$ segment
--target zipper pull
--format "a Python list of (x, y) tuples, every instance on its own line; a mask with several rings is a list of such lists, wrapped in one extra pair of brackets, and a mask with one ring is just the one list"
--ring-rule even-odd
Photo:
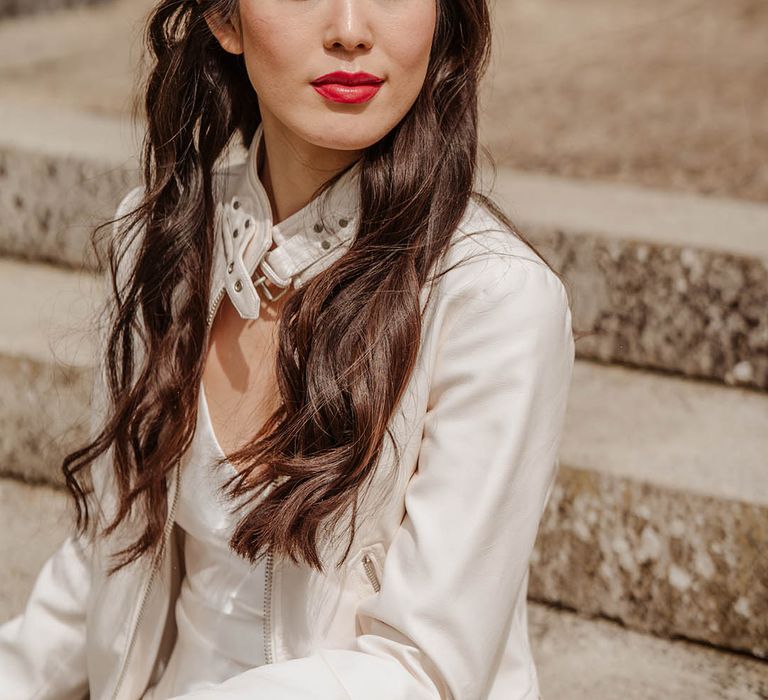
[(373, 560), (367, 552), (363, 557), (362, 560), (365, 572), (375, 592), (380, 591), (380, 583), (373, 564)]

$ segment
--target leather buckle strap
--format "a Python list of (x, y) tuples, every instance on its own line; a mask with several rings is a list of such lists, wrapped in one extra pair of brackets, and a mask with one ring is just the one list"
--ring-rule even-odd
[(288, 292), (290, 285), (283, 287), (279, 293), (273, 294), (267, 285), (268, 278), (263, 274), (253, 281), (254, 287), (257, 291), (257, 294), (259, 285), (263, 288), (266, 298), (270, 301), (274, 301), (280, 298)]

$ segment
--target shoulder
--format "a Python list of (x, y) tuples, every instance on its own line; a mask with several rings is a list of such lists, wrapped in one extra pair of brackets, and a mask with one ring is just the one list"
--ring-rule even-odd
[[(244, 167), (244, 163), (239, 162), (234, 164), (228, 164), (221, 167), (213, 172), (213, 177), (214, 197), (219, 198), (226, 195), (242, 172)], [(145, 185), (137, 185), (123, 194), (116, 208), (113, 219), (120, 219), (138, 206), (144, 197), (146, 190)], [(113, 229), (116, 233), (120, 222), (116, 221)]]
[[(213, 179), (214, 197), (219, 198), (225, 196), (242, 173), (244, 168), (244, 162), (236, 162), (232, 163), (226, 163), (213, 171)], [(145, 185), (138, 185), (127, 191), (121, 198), (115, 210), (114, 219), (119, 219), (123, 217), (139, 205), (145, 194), (146, 190)], [(119, 222), (114, 225), (117, 226)]]
[(467, 305), (482, 311), (485, 306), (490, 313), (509, 313), (511, 309), (524, 309), (548, 316), (570, 313), (567, 290), (558, 274), (552, 270), (537, 252), (493, 215), (486, 205), (471, 199), (453, 235), (450, 247), (438, 267), (438, 297), (442, 303), (450, 305), (455, 313), (466, 311)]
[(567, 291), (561, 279), (533, 249), (483, 207), (473, 203), (466, 213), (454, 236), (450, 249), (441, 267), (444, 272), (433, 286), (433, 310), (426, 327), (440, 359), (435, 366), (448, 383), (461, 379), (484, 377), (491, 387), (505, 383), (540, 382), (544, 392), (555, 394), (570, 380), (575, 354), (572, 317)]
[[(124, 238), (126, 230), (127, 215), (137, 208), (145, 196), (146, 190), (145, 185), (138, 185), (123, 194), (117, 206), (113, 216), (112, 233), (112, 239), (119, 244), (118, 273), (118, 280), (123, 280), (129, 270), (133, 268), (141, 243), (144, 233), (144, 227), (142, 221)], [(213, 172), (213, 193), (215, 201), (225, 200), (244, 169), (244, 163), (238, 162), (233, 164), (226, 164)]]

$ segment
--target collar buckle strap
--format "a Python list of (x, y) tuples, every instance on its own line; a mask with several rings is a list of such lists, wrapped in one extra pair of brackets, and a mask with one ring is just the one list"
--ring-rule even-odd
[[(338, 227), (325, 228), (319, 221), (312, 223), (312, 219), (319, 216), (316, 202), (303, 214), (293, 218), (287, 225), (270, 227), (263, 202), (239, 190), (228, 202), (219, 202), (216, 209), (216, 224), (222, 243), (224, 285), (234, 307), (243, 319), (258, 319), (262, 301), (277, 301), (292, 287), (297, 290), (315, 275), (329, 267), (349, 249), (354, 235), (356, 217), (349, 201), (337, 202), (332, 207), (336, 212)], [(280, 287), (280, 291), (273, 291), (267, 283)], [(271, 243), (277, 243), (276, 247), (270, 249)]]
[(252, 281), (256, 292), (261, 285), (264, 294), (269, 301), (274, 301), (281, 298), (283, 296), (289, 291), (289, 286), (283, 287), (279, 293), (273, 294), (265, 282), (270, 281), (267, 276), (262, 274), (257, 279)]
[(305, 231), (299, 232), (275, 248), (268, 251), (260, 263), (261, 269), (270, 282), (281, 287), (287, 287), (291, 285), (297, 289), (311, 277), (326, 269), (350, 248), (353, 237), (353, 226), (350, 225), (351, 215), (345, 220), (346, 230), (328, 232), (322, 243)]

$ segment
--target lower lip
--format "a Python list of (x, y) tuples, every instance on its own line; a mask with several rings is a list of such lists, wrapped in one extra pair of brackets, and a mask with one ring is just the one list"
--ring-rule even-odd
[(382, 85), (380, 84), (349, 85), (330, 83), (319, 85), (313, 85), (314, 89), (325, 98), (335, 102), (353, 104), (363, 103), (368, 101), (374, 97)]

